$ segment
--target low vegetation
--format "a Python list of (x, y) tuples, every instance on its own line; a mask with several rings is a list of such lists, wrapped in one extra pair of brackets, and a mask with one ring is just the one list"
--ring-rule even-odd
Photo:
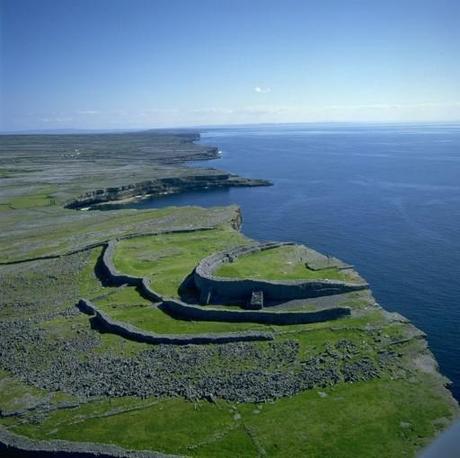
[(142, 237), (119, 241), (115, 252), (114, 263), (116, 268), (121, 272), (141, 277), (146, 277), (150, 279), (153, 287), (159, 293), (168, 297), (178, 297), (178, 290), (185, 277), (190, 274), (202, 258), (216, 252), (237, 246), (249, 242), (241, 233), (227, 226), (214, 229), (187, 233), (179, 233), (163, 234), (152, 237)]
[(264, 329), (264, 325), (241, 323), (211, 322), (201, 321), (187, 321), (176, 319), (167, 314), (151, 302), (141, 298), (137, 292), (132, 288), (125, 287), (120, 291), (116, 291), (94, 302), (103, 311), (107, 313), (116, 320), (128, 323), (138, 328), (160, 334), (197, 334), (242, 331), (252, 329)]
[(222, 277), (243, 278), (274, 280), (307, 280), (322, 279), (341, 280), (345, 281), (354, 279), (353, 275), (346, 270), (341, 270), (337, 268), (328, 268), (316, 270), (309, 268), (302, 251), (302, 247), (296, 246), (282, 246), (276, 248), (255, 252), (238, 258), (232, 262), (223, 264), (216, 270), (215, 274)]
[(319, 390), (311, 390), (273, 403), (255, 404), (235, 404), (223, 401), (212, 403), (201, 401), (193, 403), (179, 399), (146, 399), (126, 398), (93, 402), (76, 409), (56, 411), (38, 425), (19, 424), (12, 430), (34, 437), (112, 443), (134, 449), (153, 449), (164, 452), (200, 457), (242, 456), (247, 457), (267, 456), (280, 457), (302, 456), (317, 457), (339, 457), (362, 456), (373, 458), (392, 458), (396, 456), (411, 456), (448, 422), (451, 414), (443, 399), (432, 395), (434, 382), (430, 376), (420, 376), (417, 381), (393, 380), (377, 380), (369, 383), (343, 384)]
[[(103, 136), (7, 136), (0, 140), (0, 283), (0, 425), (31, 438), (107, 443), (136, 450), (154, 450), (178, 455), (208, 457), (412, 457), (458, 414), (458, 407), (445, 387), (446, 381), (439, 373), (421, 332), (397, 315), (384, 312), (366, 290), (307, 301), (301, 306), (306, 310), (339, 305), (353, 309), (350, 317), (328, 322), (289, 326), (271, 326), (177, 320), (140, 296), (134, 287), (105, 287), (95, 272), (104, 241), (119, 239), (113, 261), (120, 272), (149, 278), (154, 289), (167, 296), (178, 297), (180, 284), (204, 256), (249, 242), (237, 229), (241, 217), (236, 207), (206, 209), (193, 207), (152, 210), (77, 211), (64, 209), (65, 202), (89, 190), (123, 185), (157, 177), (180, 176), (191, 169), (176, 165), (185, 159), (211, 157), (215, 152), (191, 143), (197, 136), (146, 133)], [(214, 345), (149, 345), (135, 342), (95, 329), (93, 320), (74, 306), (84, 296), (113, 318), (159, 334), (185, 334), (216, 333), (251, 329), (271, 331), (275, 340)], [(308, 265), (298, 248), (290, 247), (250, 255), (220, 268), (218, 275), (274, 279), (353, 279), (353, 273), (330, 265), (320, 269)], [(164, 233), (192, 229), (197, 232)]]

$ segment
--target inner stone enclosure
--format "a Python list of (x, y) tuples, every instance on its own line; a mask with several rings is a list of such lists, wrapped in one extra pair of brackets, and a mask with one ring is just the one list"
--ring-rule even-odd
[(367, 283), (349, 266), (336, 259), (322, 255), (304, 246), (289, 242), (265, 242), (241, 246), (210, 255), (202, 260), (191, 275), (187, 277), (182, 286), (182, 292), (187, 291), (187, 299), (205, 305), (216, 304), (239, 305), (247, 309), (260, 309), (293, 301), (350, 292), (367, 288)]

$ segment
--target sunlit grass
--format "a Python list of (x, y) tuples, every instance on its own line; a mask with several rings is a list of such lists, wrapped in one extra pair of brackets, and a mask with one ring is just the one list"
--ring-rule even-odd
[(350, 280), (352, 277), (345, 271), (334, 268), (315, 270), (309, 269), (302, 257), (302, 247), (294, 246), (282, 246), (280, 247), (259, 251), (242, 256), (230, 263), (224, 263), (216, 270), (215, 275), (222, 277), (263, 279), (272, 280), (304, 280), (323, 279)]

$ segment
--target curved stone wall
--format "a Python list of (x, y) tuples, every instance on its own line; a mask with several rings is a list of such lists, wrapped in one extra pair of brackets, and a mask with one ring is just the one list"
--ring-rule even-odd
[[(160, 303), (159, 308), (175, 318), (192, 321), (242, 322), (279, 325), (304, 324), (332, 320), (350, 315), (352, 311), (347, 307), (337, 307), (311, 312), (302, 311), (284, 312), (251, 311), (214, 309), (197, 305), (191, 305), (176, 299), (168, 298), (162, 296), (151, 288), (148, 279), (119, 273), (114, 266), (112, 259), (116, 241), (110, 241), (106, 246), (101, 258), (101, 267), (104, 276), (109, 284), (118, 286), (127, 285), (136, 287), (142, 296), (153, 302)], [(82, 298), (77, 306), (83, 311), (94, 316), (93, 323), (101, 329), (136, 341), (150, 343), (194, 344), (209, 343), (222, 343), (246, 340), (269, 340), (274, 337), (269, 333), (255, 332), (216, 334), (196, 335), (165, 335), (146, 332), (129, 325), (112, 319), (88, 301)], [(294, 245), (290, 242), (280, 243), (269, 243), (239, 247), (225, 254), (227, 256), (235, 256), (235, 254), (248, 253), (256, 249), (267, 249), (285, 245)], [(204, 259), (222, 258), (222, 252)], [(244, 283), (244, 281), (237, 281), (237, 283)]]
[(93, 315), (92, 321), (96, 328), (103, 331), (112, 333), (134, 341), (153, 344), (178, 344), (182, 345), (193, 344), (220, 344), (232, 342), (273, 340), (273, 334), (266, 332), (252, 331), (223, 333), (189, 334), (180, 335), (168, 334), (159, 334), (142, 330), (126, 323), (115, 320), (100, 310), (93, 304), (85, 299), (81, 299), (77, 305), (80, 310), (86, 314)]
[(116, 245), (116, 241), (109, 241), (106, 246), (103, 252), (102, 257), (102, 273), (110, 283), (113, 286), (118, 286), (127, 285), (136, 287), (140, 286), (142, 278), (125, 274), (120, 274), (116, 269), (113, 263), (113, 259), (114, 249)]
[(304, 312), (300, 311), (286, 312), (250, 311), (212, 309), (210, 305), (205, 307), (191, 305), (177, 300), (169, 299), (163, 301), (159, 306), (160, 309), (164, 310), (174, 317), (188, 320), (238, 322), (248, 322), (264, 324), (281, 325), (306, 324), (337, 319), (351, 314), (351, 310), (347, 307), (335, 307), (313, 312)]
[(256, 252), (295, 244), (291, 242), (268, 242), (240, 247), (227, 251), (214, 254), (203, 259), (195, 269), (194, 282), (200, 293), (202, 303), (208, 303), (210, 299), (215, 303), (223, 303), (234, 300), (241, 301), (246, 301), (250, 298), (253, 291), (262, 291), (265, 297), (272, 300), (287, 301), (297, 299), (303, 299), (338, 294), (367, 289), (369, 285), (365, 282), (350, 282), (335, 280), (299, 280), (279, 281), (229, 278), (219, 277), (214, 275), (215, 270), (224, 263), (231, 262), (238, 257)]
[[(0, 261), (0, 266), (7, 265), (11, 265), (43, 260), (56, 259), (76, 254), (82, 252), (91, 250), (100, 247), (106, 247), (110, 240), (102, 240), (102, 241), (91, 243), (72, 250), (66, 251), (60, 254), (53, 254), (9, 261)], [(121, 235), (117, 237), (117, 240), (126, 240), (141, 237), (146, 237), (165, 234), (178, 233), (187, 233), (201, 231), (214, 230), (216, 226), (202, 226), (189, 229), (178, 229), (159, 231), (133, 233), (125, 235)], [(234, 229), (239, 230), (242, 219), (238, 210), (235, 218), (232, 222), (232, 226)]]
[(130, 451), (114, 445), (58, 440), (35, 440), (9, 431), (0, 424), (0, 456), (7, 458), (95, 458), (171, 458), (176, 455), (166, 455), (158, 452), (142, 451)]
[(145, 298), (153, 302), (160, 302), (163, 300), (162, 296), (151, 288), (149, 279), (119, 273), (116, 269), (113, 263), (113, 253), (116, 245), (116, 241), (109, 241), (104, 248), (100, 262), (100, 273), (103, 277), (105, 282), (112, 286), (118, 286), (127, 285), (136, 287), (141, 295)]

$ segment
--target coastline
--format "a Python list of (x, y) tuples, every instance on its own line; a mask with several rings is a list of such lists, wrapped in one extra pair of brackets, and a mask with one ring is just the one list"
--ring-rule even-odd
[[(54, 247), (54, 253), (64, 253), (68, 247), (69, 239), (68, 235), (70, 228), (77, 228), (75, 238), (81, 243), (82, 231), (86, 231), (85, 238), (87, 242), (98, 243), (96, 239), (100, 236), (94, 228), (99, 224), (103, 227), (104, 240), (108, 240), (107, 227), (110, 223), (109, 230), (110, 237), (117, 233), (116, 239), (123, 235), (132, 236), (134, 229), (139, 230), (138, 226), (131, 221), (135, 211), (122, 211), (116, 212), (120, 217), (102, 215), (103, 212), (80, 212), (73, 210), (64, 210), (61, 206), (68, 202), (67, 197), (70, 193), (57, 190), (53, 195), (60, 200), (58, 205), (42, 208), (42, 215), (44, 216), (42, 237), (52, 228), (52, 233), (47, 237), (51, 238), (45, 243), (44, 248), (48, 253), (47, 244)], [(417, 344), (414, 356), (414, 366), (427, 375), (434, 376), (436, 388), (442, 391), (441, 396), (446, 399), (446, 403), (450, 403), (452, 409), (458, 413), (458, 406), (445, 387), (447, 380), (439, 373), (437, 364), (427, 345), (424, 334), (410, 324), (411, 335), (395, 341), (391, 344), (397, 346), (415, 340)], [(30, 230), (25, 229), (36, 216), (36, 209), (32, 208), (18, 209), (19, 215), (5, 215), (11, 218), (5, 228), (10, 228), (8, 246), (2, 245), (3, 252), (8, 254), (8, 249), (14, 248), (16, 238), (16, 247), (21, 246), (23, 251), (15, 254), (12, 259), (11, 263), (18, 259), (25, 260), (24, 253), (31, 258), (44, 247), (37, 247), (34, 239), (28, 247), (26, 241), (31, 239), (32, 232), (37, 233), (35, 226)], [(130, 192), (139, 195), (139, 188), (150, 191), (157, 186), (158, 181), (151, 182), (139, 181), (140, 185), (122, 185), (118, 188), (114, 187), (107, 188), (103, 191), (97, 191), (77, 200), (78, 204), (70, 208), (86, 207), (89, 202), (97, 203), (98, 198), (107, 199), (102, 202), (115, 200), (122, 195), (122, 199), (132, 199), (136, 196), (126, 197)], [(185, 210), (182, 217), (179, 211), (166, 213), (159, 225), (165, 228), (177, 227), (178, 223), (184, 227), (195, 225), (204, 217), (213, 219), (213, 224), (218, 225), (223, 218), (217, 209), (214, 213), (204, 210), (200, 216), (194, 216), (192, 220)], [(235, 176), (228, 174), (222, 175), (222, 172), (216, 172), (216, 176), (221, 177), (214, 181), (209, 182), (209, 175), (204, 181), (200, 181), (199, 188), (209, 189), (210, 183), (216, 187), (227, 186), (229, 178)], [(159, 212), (145, 211), (137, 215), (138, 223), (143, 224), (148, 228), (151, 224), (151, 217)], [(178, 186), (176, 181), (172, 183), (179, 193), (193, 188), (197, 183), (190, 184), (190, 175), (185, 177), (186, 183), (182, 186)], [(230, 180), (233, 185), (240, 186), (267, 185), (265, 184), (253, 184), (258, 182), (246, 181), (237, 177), (236, 181)], [(406, 319), (390, 314), (382, 309), (382, 313), (396, 322), (409, 324)], [(15, 235), (14, 230), (18, 221), (22, 228), (22, 233)], [(63, 221), (67, 226), (63, 226), (64, 231), (60, 233), (56, 229)], [(22, 177), (18, 174), (17, 182), (21, 182)], [(150, 195), (155, 195), (155, 192), (145, 192)], [(105, 181), (109, 181), (113, 178), (108, 176)], [(182, 177), (183, 170), (179, 170)], [(170, 167), (167, 172), (172, 172)], [(72, 239), (71, 244), (76, 243)], [(31, 179), (26, 176), (26, 180)], [(156, 180), (161, 180), (161, 177)]]

